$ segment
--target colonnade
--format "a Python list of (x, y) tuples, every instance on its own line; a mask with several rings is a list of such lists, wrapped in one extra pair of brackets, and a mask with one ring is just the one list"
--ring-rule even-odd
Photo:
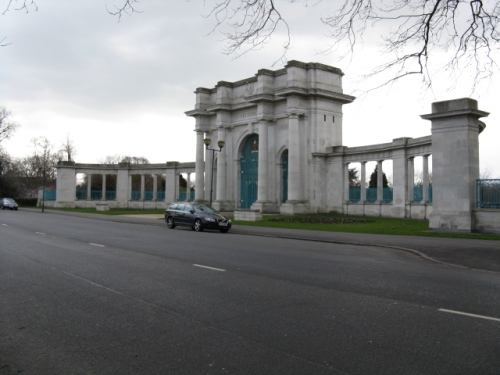
[[(142, 201), (147, 200), (158, 201), (156, 200), (164, 201), (167, 194), (168, 184), (165, 183), (165, 189), (164, 194), (159, 194), (158, 189), (158, 178), (159, 176), (163, 177), (165, 175), (151, 174), (128, 174), (128, 184), (129, 200), (136, 200)], [(107, 180), (107, 176), (113, 176), (118, 177), (118, 174), (106, 174), (104, 173), (100, 174), (92, 173), (90, 174), (86, 174), (87, 179), (86, 194), (86, 200), (95, 200), (92, 196), (92, 184), (92, 176), (97, 175), (101, 177), (101, 196), (100, 200), (104, 201), (108, 199)], [(133, 189), (133, 180), (134, 176), (140, 176), (140, 197), (137, 199), (132, 195)], [(179, 200), (180, 184), (182, 174), (178, 174), (176, 178), (174, 200)], [(189, 201), (191, 196), (191, 177), (192, 173), (185, 173), (187, 176), (186, 200)], [(146, 190), (146, 176), (153, 176), (152, 190)], [(146, 191), (152, 191), (152, 198), (148, 199), (146, 197)], [(115, 185), (115, 192), (117, 188)], [(116, 198), (112, 198), (111, 200)]]
[[(430, 203), (429, 194), (430, 179), (429, 166), (429, 160), (430, 154), (422, 154), (424, 155), (411, 156), (406, 158), (406, 168), (403, 169), (403, 175), (393, 167), (394, 185), (400, 187), (400, 182), (404, 181), (406, 188), (404, 193), (405, 197), (404, 201), (407, 203), (414, 203), (415, 173), (415, 157), (422, 156), (422, 178), (423, 196), (420, 203)], [(361, 198), (358, 203), (365, 203), (367, 199), (366, 191), (367, 187), (366, 170), (366, 164), (370, 161), (360, 161), (360, 194)], [(376, 160), (377, 164), (377, 203), (383, 202), (383, 174), (384, 176), (383, 163), (386, 160)], [(344, 201), (349, 201), (349, 192), (350, 186), (349, 171), (349, 167), (352, 162), (348, 162), (344, 164)]]

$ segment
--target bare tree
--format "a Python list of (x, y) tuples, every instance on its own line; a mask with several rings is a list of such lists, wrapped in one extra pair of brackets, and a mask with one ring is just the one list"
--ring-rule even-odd
[(65, 156), (67, 161), (74, 161), (74, 159), (73, 159), (77, 153), (76, 148), (74, 144), (69, 135), (68, 133), (67, 136), (65, 140), (62, 144), (61, 146), (60, 153)]
[[(215, 21), (213, 30), (221, 30), (226, 39), (225, 52), (239, 57), (249, 51), (262, 48), (281, 27), (288, 37), (277, 60), (284, 60), (291, 45), (292, 30), (284, 15), (284, 9), (292, 4), (304, 4), (304, 14), (312, 7), (324, 7), (324, 16), (317, 20), (330, 29), (330, 38), (325, 39), (325, 51), (347, 48), (345, 52), (353, 56), (357, 46), (362, 43), (366, 31), (370, 36), (380, 35), (382, 48), (380, 56), (386, 59), (381, 64), (368, 70), (364, 77), (384, 77), (380, 85), (386, 85), (407, 76), (420, 75), (427, 86), (431, 85), (434, 72), (460, 72), (464, 69), (472, 69), (474, 75), (472, 91), (482, 79), (490, 79), (498, 70), (494, 55), (500, 48), (500, 0), (343, 0), (336, 2), (317, 0), (204, 0), (209, 7), (208, 17)], [(108, 0), (112, 5), (106, 6), (108, 12), (120, 20), (123, 15), (136, 13), (139, 0)], [(3, 13), (13, 10), (39, 10), (35, 0), (8, 0)], [(435, 57), (442, 55), (447, 62), (438, 67)]]
[(15, 130), (19, 127), (19, 124), (12, 120), (12, 116), (10, 111), (7, 111), (7, 109), (3, 107), (0, 107), (0, 142), (1, 142), (6, 139), (10, 138)]
[(99, 162), (103, 164), (116, 164), (120, 163), (141, 164), (149, 164), (149, 160), (145, 157), (127, 156), (113, 155), (109, 155), (99, 161)]
[[(391, 72), (383, 81), (383, 85), (393, 82), (410, 75), (421, 75), (428, 86), (432, 83), (432, 71), (439, 69), (450, 72), (471, 67), (475, 73), (474, 85), (486, 78), (490, 78), (498, 68), (493, 54), (500, 49), (500, 36), (498, 27), (500, 18), (500, 1), (466, 0), (347, 0), (333, 3), (320, 0), (312, 4), (310, 0), (287, 0), (279, 2), (275, 0), (215, 0), (209, 16), (215, 20), (215, 30), (223, 25), (229, 26), (229, 31), (225, 32), (227, 44), (226, 52), (238, 56), (250, 50), (261, 48), (270, 38), (280, 24), (284, 26), (288, 35), (288, 40), (283, 47), (283, 57), (290, 47), (291, 29), (278, 8), (278, 4), (284, 8), (289, 4), (300, 2), (304, 4), (304, 13), (311, 6), (324, 6), (327, 15), (320, 19), (330, 30), (330, 38), (325, 41), (325, 51), (338, 48), (347, 45), (349, 53), (354, 54), (356, 46), (362, 42), (365, 31), (373, 35), (375, 30), (380, 33), (382, 40), (382, 56), (388, 59), (367, 73), (368, 78)], [(436, 66), (432, 57), (445, 53), (449, 58), (443, 67)], [(116, 12), (119, 16), (124, 10), (133, 12), (135, 0), (127, 0), (123, 9)]]
[(4, 9), (2, 10), (2, 14), (4, 14), (12, 10), (21, 10), (26, 12), (27, 14), (30, 10), (34, 10), (37, 11), (38, 7), (35, 1), (36, 0), (8, 0), (4, 6)]

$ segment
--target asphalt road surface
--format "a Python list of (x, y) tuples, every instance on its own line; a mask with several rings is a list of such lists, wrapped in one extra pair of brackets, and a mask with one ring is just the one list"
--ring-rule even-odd
[(0, 211), (0, 374), (248, 374), (500, 374), (500, 274), (433, 263), (407, 252), (372, 246), (359, 246), (206, 231), (199, 234), (183, 227), (170, 230), (164, 225), (146, 225), (99, 220), (58, 214), (21, 211)]

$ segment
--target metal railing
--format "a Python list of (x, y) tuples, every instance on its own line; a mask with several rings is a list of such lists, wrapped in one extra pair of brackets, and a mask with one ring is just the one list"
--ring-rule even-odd
[(477, 179), (476, 182), (476, 208), (487, 208), (500, 209), (500, 179)]
[[(349, 201), (355, 203), (361, 201), (361, 188), (349, 188)], [(373, 203), (377, 201), (377, 188), (366, 188), (366, 202)], [(393, 201), (393, 188), (383, 188), (383, 202), (388, 203)]]
[[(417, 203), (421, 203), (423, 200), (423, 186), (415, 186), (413, 189), (413, 202)], [(428, 202), (432, 202), (432, 186), (429, 186), (428, 189)]]
[[(361, 188), (349, 188), (349, 202), (356, 203), (361, 201)], [(366, 202), (373, 203), (377, 201), (377, 188), (366, 188)], [(413, 202), (418, 203), (422, 202), (423, 198), (423, 186), (416, 186), (413, 190)], [(393, 188), (383, 188), (383, 202), (387, 203), (391, 203), (393, 200)], [(428, 193), (428, 202), (432, 202), (432, 186), (429, 186)]]

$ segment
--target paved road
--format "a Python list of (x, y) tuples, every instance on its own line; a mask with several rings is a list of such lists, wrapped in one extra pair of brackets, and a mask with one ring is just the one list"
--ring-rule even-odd
[(215, 232), (196, 233), (186, 229), (168, 230), (161, 221), (134, 219), (97, 220), (73, 215), (21, 211), (0, 213), (0, 363), (3, 373), (44, 374), (408, 374), (498, 374), (500, 364), (500, 274), (461, 268), (428, 261), (410, 252), (386, 247), (276, 238), (277, 232), (248, 235), (247, 228), (238, 228), (226, 235)]

